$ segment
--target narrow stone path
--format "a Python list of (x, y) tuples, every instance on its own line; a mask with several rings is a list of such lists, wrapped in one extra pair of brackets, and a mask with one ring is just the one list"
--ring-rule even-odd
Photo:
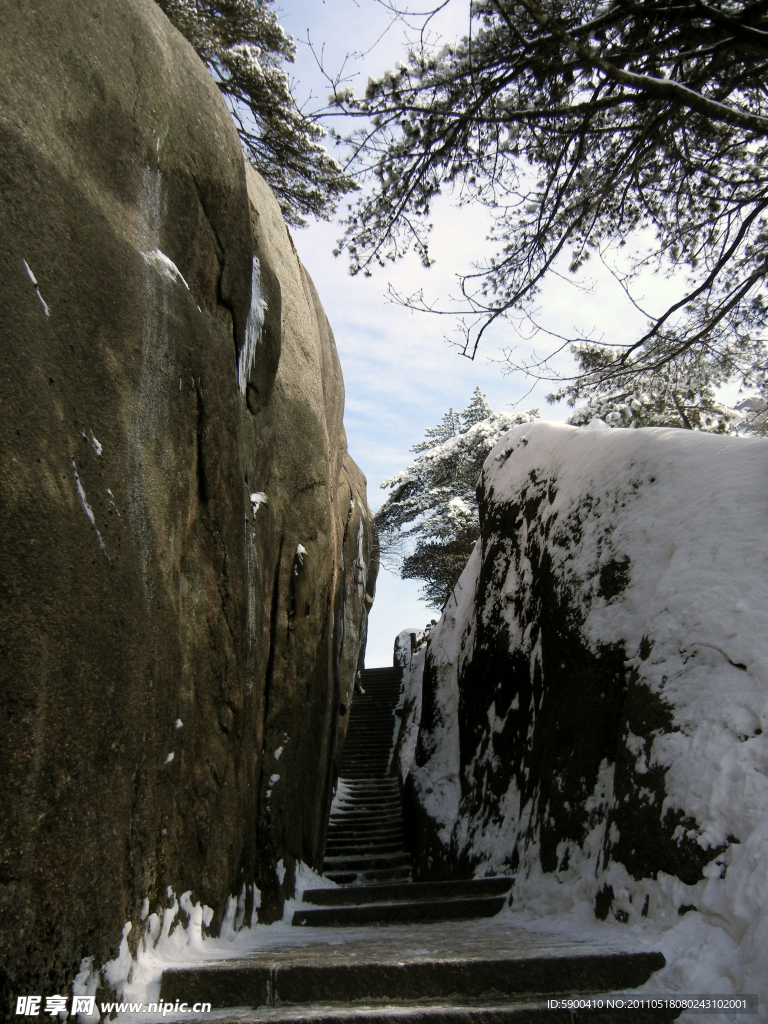
[(399, 699), (402, 673), (395, 669), (372, 669), (362, 672), (361, 684), (363, 692), (354, 694), (341, 762), (339, 784), (331, 810), (325, 857), (325, 876), (339, 884), (362, 883), (380, 881), (408, 881), (411, 877), (410, 860), (404, 848), (401, 798), (397, 782), (388, 772), (395, 724), (394, 711)]
[(662, 953), (558, 938), (517, 927), (499, 913), (508, 901), (513, 879), (490, 878), (436, 882), (413, 882), (403, 842), (402, 806), (397, 780), (388, 774), (401, 676), (396, 670), (376, 669), (363, 672), (363, 692), (355, 695), (329, 827), (324, 875), (338, 886), (304, 891), (301, 907), (293, 913), (296, 943), (283, 933), (276, 946), (239, 959), (163, 971), (161, 1001), (211, 1002), (214, 1012), (207, 1020), (245, 1024), (270, 1021), (293, 1024), (579, 1024), (587, 1020), (610, 1024), (660, 1024), (678, 1019), (680, 1010), (612, 1008), (606, 993), (622, 993), (641, 985), (666, 964)]

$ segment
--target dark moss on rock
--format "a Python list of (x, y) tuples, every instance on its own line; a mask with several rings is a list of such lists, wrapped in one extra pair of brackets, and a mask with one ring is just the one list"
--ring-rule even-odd
[[(632, 496), (640, 492), (642, 481), (633, 477), (613, 491), (575, 493), (569, 505), (555, 508), (555, 497), (563, 491), (556, 475), (532, 468), (512, 496), (498, 496), (482, 475), (478, 488), (481, 529), (479, 566), (459, 582), (476, 587), (473, 611), (446, 630), (461, 630), (459, 662), (450, 669), (443, 650), (456, 648), (458, 633), (443, 634), (439, 623), (430, 639), (424, 660), (421, 719), (412, 774), (405, 783), (411, 847), (420, 877), (469, 877), (493, 859), (494, 870), (528, 870), (533, 856), (545, 873), (567, 875), (589, 847), (596, 876), (619, 863), (638, 884), (663, 872), (692, 885), (703, 878), (703, 868), (727, 848), (701, 845), (699, 824), (675, 808), (666, 808), (668, 767), (654, 761), (650, 752), (656, 738), (675, 732), (674, 708), (643, 678), (641, 670), (655, 649), (653, 636), (642, 637), (637, 650), (627, 650), (626, 641), (587, 635), (586, 622), (592, 608), (605, 617), (633, 586), (631, 561), (614, 536), (615, 525)], [(454, 678), (458, 708), (453, 727), (458, 731), (458, 810), (454, 821), (435, 821), (426, 811), (433, 762), (438, 775), (448, 763), (445, 723), (448, 677)], [(636, 915), (647, 915), (649, 903), (640, 886), (636, 903), (607, 883), (598, 886), (594, 907), (597, 918), (629, 922)], [(507, 460), (515, 453), (510, 445), (497, 458)], [(485, 834), (499, 837), (490, 851)]]

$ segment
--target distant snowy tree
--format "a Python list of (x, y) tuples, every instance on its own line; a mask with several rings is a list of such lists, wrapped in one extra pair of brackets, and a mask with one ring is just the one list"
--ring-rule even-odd
[(272, 8), (273, 0), (157, 0), (159, 6), (174, 25), (189, 41), (208, 68), (229, 105), (244, 149), (250, 160), (275, 192), (286, 220), (295, 225), (304, 224), (306, 214), (329, 219), (339, 198), (356, 187), (320, 142), (326, 133), (315, 120), (302, 113), (293, 97), (284, 63), (295, 61), (296, 49), (293, 39), (282, 28)]
[(437, 426), (427, 430), (425, 440), (411, 448), (419, 457), (404, 470), (383, 482), (381, 487), (392, 491), (376, 516), (381, 542), (383, 564), (398, 569), (403, 579), (418, 579), (424, 581), (423, 593), (432, 607), (442, 607), (456, 583), (480, 533), (475, 487), (483, 462), (499, 438), (515, 425), (535, 420), (539, 414), (536, 408), (520, 414), (494, 413), (478, 386), (467, 408), (460, 413), (450, 409)]

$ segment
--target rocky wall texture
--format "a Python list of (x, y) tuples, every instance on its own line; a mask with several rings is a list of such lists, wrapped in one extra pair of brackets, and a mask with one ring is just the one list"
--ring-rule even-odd
[(600, 920), (672, 922), (694, 909), (727, 929), (736, 941), (761, 925), (768, 804), (768, 615), (767, 444), (680, 430), (587, 430), (537, 423), (513, 429), (488, 456), (478, 487), (482, 537), (427, 643), (416, 651), (406, 668), (403, 725), (396, 749), (406, 794), (409, 837), (421, 879), (513, 873), (517, 903), (564, 909), (584, 900)]
[(373, 528), (363, 477), (345, 450), (343, 382), (333, 336), (312, 282), (301, 264), (272, 194), (244, 161), (227, 108), (199, 58), (150, 0), (57, 0), (44, 4), (0, 1), (0, 360), (0, 712), (2, 719), (0, 822), (0, 983), (3, 1005), (16, 993), (68, 991), (83, 956), (102, 963), (115, 954), (124, 923), (165, 906), (167, 886), (214, 907), (214, 932), (230, 894), (240, 895), (249, 921), (256, 885), (261, 891), (260, 920), (273, 919), (292, 890), (294, 862), (320, 867), (335, 763), (374, 590)]

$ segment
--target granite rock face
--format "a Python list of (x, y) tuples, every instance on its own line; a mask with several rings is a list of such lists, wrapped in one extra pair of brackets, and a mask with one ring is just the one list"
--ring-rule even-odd
[(690, 909), (709, 910), (740, 939), (755, 914), (753, 865), (764, 855), (768, 786), (764, 770), (768, 710), (767, 525), (764, 484), (768, 470), (768, 444), (678, 430), (580, 430), (550, 423), (514, 428), (488, 456), (478, 487), (482, 537), (427, 644), (416, 651), (405, 671), (404, 715), (397, 751), (406, 796), (409, 839), (421, 878), (468, 877), (475, 874), (516, 873), (515, 899), (555, 907), (581, 899), (592, 903), (596, 917), (630, 921), (650, 915), (673, 920)]
[(126, 920), (137, 925), (144, 898), (153, 912), (166, 904), (166, 887), (212, 906), (214, 931), (230, 894), (243, 896), (246, 921), (261, 889), (260, 920), (273, 919), (292, 890), (295, 860), (320, 867), (337, 753), (375, 586), (373, 527), (362, 475), (345, 450), (343, 382), (332, 332), (270, 191), (244, 163), (227, 107), (193, 50), (149, 0), (57, 0), (45, 5), (0, 2), (0, 273), (0, 479), (0, 657), (2, 717), (0, 843), (0, 979), (3, 1003), (25, 992), (68, 993), (81, 957), (112, 958)]

